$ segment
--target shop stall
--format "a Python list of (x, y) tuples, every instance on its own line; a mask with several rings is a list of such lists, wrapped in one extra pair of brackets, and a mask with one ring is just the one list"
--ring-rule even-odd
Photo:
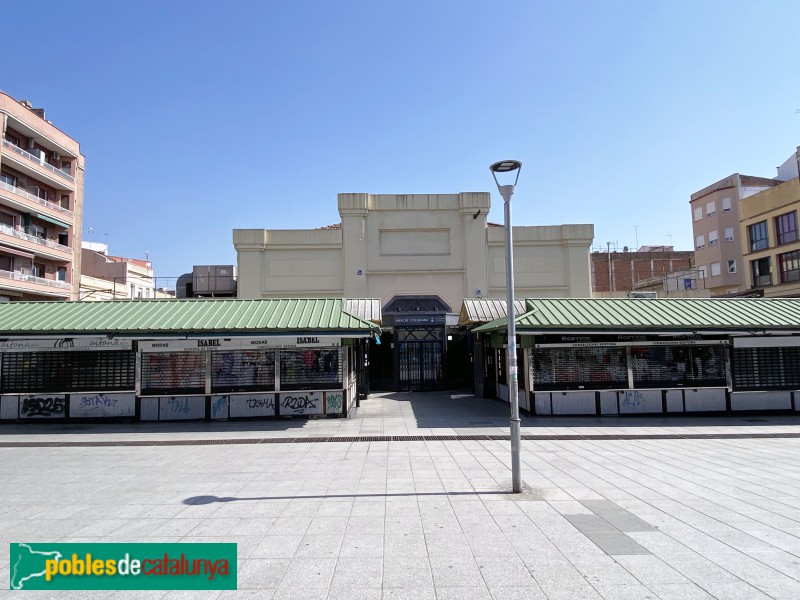
[[(546, 415), (599, 414), (688, 413), (760, 410), (800, 410), (800, 299), (528, 299), (525, 311), (517, 316), (520, 407), (532, 413)], [(504, 374), (506, 318), (499, 318), (472, 329), (487, 356), (493, 357), (483, 362), (484, 379), (496, 382), (495, 397), (508, 399)]]
[(358, 380), (362, 380), (368, 341), (379, 327), (347, 311), (341, 299), (306, 299), (298, 300), (169, 300), (97, 302), (81, 304), (14, 303), (0, 307), (0, 383), (0, 420), (63, 419), (208, 420), (306, 416), (348, 417), (358, 401)]

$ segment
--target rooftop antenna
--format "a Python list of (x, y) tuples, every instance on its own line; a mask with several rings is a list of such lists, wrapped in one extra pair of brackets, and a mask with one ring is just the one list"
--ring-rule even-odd
[(94, 232), (95, 231), (93, 227), (89, 225), (88, 229), (88, 233), (90, 237), (90, 242), (92, 241)]
[(149, 261), (149, 251), (147, 250), (146, 249), (144, 253), (145, 255), (145, 261)]

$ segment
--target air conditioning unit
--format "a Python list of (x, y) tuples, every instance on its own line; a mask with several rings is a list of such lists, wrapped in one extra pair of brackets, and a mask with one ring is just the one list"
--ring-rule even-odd
[(60, 153), (54, 151), (53, 153), (52, 151), (52, 159), (55, 160), (61, 160), (61, 156)]
[(628, 293), (628, 298), (633, 299), (657, 299), (657, 293), (653, 291), (632, 291)]

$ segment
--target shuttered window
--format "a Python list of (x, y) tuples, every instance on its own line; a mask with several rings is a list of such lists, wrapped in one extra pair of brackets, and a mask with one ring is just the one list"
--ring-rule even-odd
[(273, 391), (275, 387), (275, 351), (229, 351), (229, 352), (212, 352), (212, 392), (255, 391)]
[(342, 353), (341, 348), (325, 349), (310, 349), (282, 350), (280, 364), (281, 390), (314, 390), (343, 389), (342, 366)]
[(631, 361), (635, 388), (683, 387), (687, 386), (702, 387), (721, 387), (727, 385), (724, 358), (725, 347), (721, 345), (694, 346), (690, 345), (662, 346), (639, 346), (631, 348)]
[(769, 389), (800, 389), (800, 347), (787, 347), (783, 348), (734, 348), (732, 365), (733, 389), (739, 391)]
[(0, 387), (3, 393), (82, 392), (122, 391), (135, 389), (135, 353), (131, 351), (76, 351), (72, 352), (28, 352), (3, 354)]
[(206, 364), (206, 352), (175, 352), (171, 353), (142, 353), (142, 378), (141, 387), (143, 395), (162, 395), (200, 393), (205, 392)]
[(535, 348), (533, 354), (532, 375), (534, 383), (534, 389), (542, 391), (553, 390), (628, 388), (626, 355), (625, 348)]

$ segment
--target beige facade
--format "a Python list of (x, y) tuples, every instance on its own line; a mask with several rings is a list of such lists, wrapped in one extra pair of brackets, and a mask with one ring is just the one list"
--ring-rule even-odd
[[(234, 230), (233, 239), (238, 255), (238, 298), (319, 297), (380, 298), (384, 306), (394, 297), (439, 297), (455, 314), (465, 297), (505, 298), (505, 280), (504, 227), (486, 223), (491, 201), (488, 192), (437, 195), (339, 194), (337, 201), (342, 224), (320, 229), (290, 230), (249, 229)], [(515, 282), (518, 297), (590, 297), (589, 249), (593, 238), (593, 225), (580, 224), (551, 226), (517, 226), (513, 230)]]
[(84, 247), (82, 251), (82, 267), (80, 300), (141, 299), (160, 297), (154, 287), (154, 275), (151, 262), (147, 260), (135, 259), (107, 255), (107, 245), (95, 244), (89, 244), (94, 247), (100, 246), (100, 250)]
[(737, 173), (723, 179), (691, 195), (690, 203), (692, 216), (695, 254), (695, 265), (698, 270), (699, 277), (705, 279), (703, 287), (711, 292), (711, 296), (716, 296), (741, 292), (746, 289), (743, 260), (743, 249), (745, 245), (739, 233), (740, 205), (744, 199), (781, 183), (780, 181), (758, 177), (743, 175)]
[(753, 196), (740, 204), (741, 224), (739, 234), (745, 247), (743, 268), (748, 288), (761, 288), (766, 297), (800, 297), (800, 233), (798, 226), (798, 211), (800, 207), (800, 179), (796, 178)]
[(84, 170), (85, 166), (78, 142), (62, 132), (46, 120), (44, 110), (34, 108), (25, 101), (20, 101), (0, 92), (0, 112), (3, 137), (0, 152), (0, 301), (31, 300), (76, 300), (79, 295), (81, 234), (83, 209)]

